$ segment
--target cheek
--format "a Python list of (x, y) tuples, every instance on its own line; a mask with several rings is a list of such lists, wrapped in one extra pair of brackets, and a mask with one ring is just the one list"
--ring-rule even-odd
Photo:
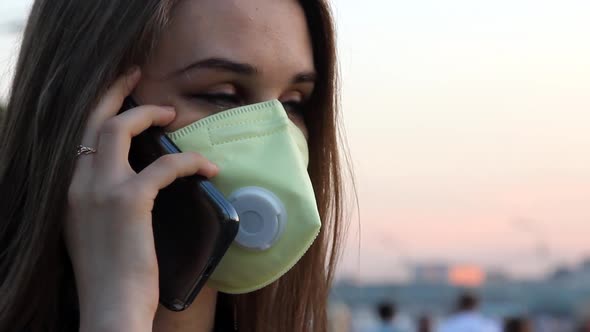
[(147, 105), (153, 104), (154, 105), (170, 106), (174, 107), (176, 114), (174, 120), (168, 125), (164, 127), (164, 130), (169, 132), (177, 130), (212, 114), (211, 113), (202, 109), (196, 108), (180, 98), (169, 95), (165, 97), (152, 93), (143, 93), (136, 91), (133, 96), (142, 104)]
[(167, 131), (174, 131), (189, 125), (208, 116), (212, 114), (211, 112), (201, 109), (195, 107), (189, 103), (185, 102), (181, 100), (176, 100), (172, 106), (174, 106), (176, 111), (176, 116), (172, 123), (171, 123), (164, 129)]

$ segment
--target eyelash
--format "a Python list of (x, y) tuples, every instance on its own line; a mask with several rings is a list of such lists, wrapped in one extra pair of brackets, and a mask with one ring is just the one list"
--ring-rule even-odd
[[(193, 98), (200, 99), (206, 102), (214, 105), (218, 107), (223, 108), (235, 107), (239, 106), (243, 103), (238, 96), (233, 94), (215, 93), (210, 94), (197, 94), (192, 96)], [(306, 103), (305, 101), (299, 102), (292, 101), (282, 102), (282, 103), (288, 113), (293, 113), (299, 115), (303, 114)]]

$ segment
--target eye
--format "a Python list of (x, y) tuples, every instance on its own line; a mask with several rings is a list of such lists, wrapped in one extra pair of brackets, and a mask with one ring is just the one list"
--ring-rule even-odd
[(224, 109), (235, 107), (241, 105), (241, 99), (238, 95), (229, 93), (206, 93), (202, 94), (195, 94), (191, 97), (198, 100), (203, 101), (216, 107)]
[(307, 99), (304, 94), (299, 91), (292, 91), (280, 97), (280, 100), (287, 113), (291, 116), (303, 117), (308, 104)]
[(282, 102), (283, 106), (287, 112), (287, 113), (299, 116), (303, 116), (305, 109), (306, 103), (302, 101), (286, 101)]

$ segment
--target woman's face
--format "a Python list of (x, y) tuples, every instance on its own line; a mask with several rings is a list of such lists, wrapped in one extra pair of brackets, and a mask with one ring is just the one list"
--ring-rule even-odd
[(176, 118), (165, 130), (173, 131), (209, 115), (231, 108), (273, 99), (280, 100), (294, 123), (306, 133), (302, 112), (314, 89), (315, 73), (312, 46), (303, 10), (297, 0), (182, 0), (173, 11), (170, 23), (162, 35), (154, 54), (143, 69), (143, 75), (133, 96), (141, 104), (171, 105), (176, 108)]

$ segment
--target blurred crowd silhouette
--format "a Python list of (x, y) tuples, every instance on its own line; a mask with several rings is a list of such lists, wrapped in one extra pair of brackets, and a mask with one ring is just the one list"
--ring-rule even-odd
[(449, 313), (443, 316), (431, 314), (427, 312), (411, 315), (403, 314), (403, 309), (391, 299), (378, 301), (371, 309), (369, 315), (361, 310), (355, 310), (342, 303), (334, 304), (330, 313), (331, 331), (346, 332), (590, 332), (590, 320), (583, 319), (577, 322), (572, 319), (554, 318), (542, 315), (507, 315), (503, 317), (494, 317), (486, 314), (480, 309), (481, 301), (480, 297), (474, 291), (466, 291), (458, 294), (453, 308), (449, 308)]

